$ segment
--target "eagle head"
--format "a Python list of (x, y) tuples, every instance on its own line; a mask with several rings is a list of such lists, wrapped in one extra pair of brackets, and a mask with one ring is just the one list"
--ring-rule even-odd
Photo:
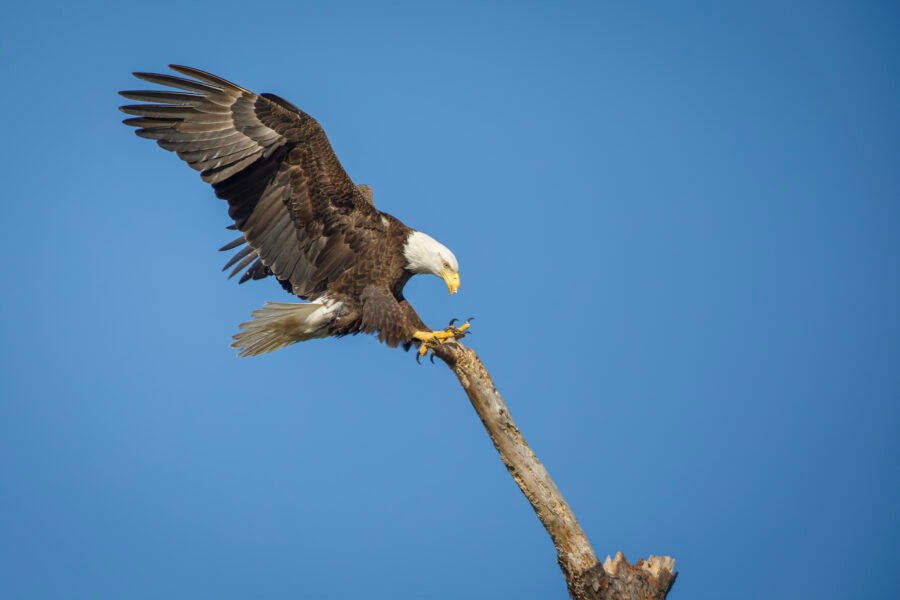
[(406, 269), (415, 274), (431, 274), (441, 277), (447, 285), (451, 295), (455, 294), (459, 290), (460, 284), (459, 267), (456, 257), (449, 249), (426, 234), (418, 231), (412, 231), (404, 246), (404, 255), (407, 262)]

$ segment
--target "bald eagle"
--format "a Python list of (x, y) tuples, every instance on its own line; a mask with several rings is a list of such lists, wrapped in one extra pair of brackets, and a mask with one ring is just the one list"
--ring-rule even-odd
[(155, 140), (161, 148), (174, 152), (212, 186), (216, 195), (228, 203), (232, 227), (242, 234), (220, 250), (238, 250), (224, 268), (233, 267), (231, 277), (245, 269), (239, 283), (274, 276), (285, 290), (299, 297), (304, 303), (273, 302), (254, 312), (252, 321), (241, 324), (232, 344), (242, 356), (261, 355), (303, 340), (370, 332), (392, 347), (417, 345), (422, 356), (431, 348), (465, 335), (470, 323), (435, 331), (426, 326), (403, 295), (404, 286), (414, 274), (430, 274), (443, 278), (451, 295), (459, 291), (460, 281), (458, 261), (449, 249), (425, 233), (413, 229), (374, 206), (372, 189), (364, 185), (355, 185), (341, 165), (319, 123), (297, 107), (272, 93), (257, 94), (209, 73), (185, 66), (169, 65), (172, 70), (187, 77), (139, 72), (133, 74), (139, 79), (176, 90), (119, 92), (124, 98), (145, 103), (120, 107), (138, 136)]

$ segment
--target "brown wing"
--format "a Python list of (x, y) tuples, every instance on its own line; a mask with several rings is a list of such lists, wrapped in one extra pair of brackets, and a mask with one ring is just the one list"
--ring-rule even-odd
[(120, 91), (125, 98), (152, 103), (120, 107), (123, 112), (137, 117), (123, 121), (137, 128), (136, 135), (155, 140), (162, 148), (175, 152), (213, 186), (217, 196), (229, 202), (229, 214), (243, 235), (222, 249), (235, 249), (246, 243), (225, 267), (236, 265), (231, 276), (251, 265), (241, 280), (261, 278), (273, 273), (300, 296), (315, 296), (352, 264), (356, 256), (385, 232), (377, 211), (353, 183), (340, 164), (321, 126), (311, 117), (283, 99), (270, 94), (258, 95), (216, 76), (188, 67), (169, 65), (189, 79), (164, 74), (134, 73), (139, 79), (186, 91)]

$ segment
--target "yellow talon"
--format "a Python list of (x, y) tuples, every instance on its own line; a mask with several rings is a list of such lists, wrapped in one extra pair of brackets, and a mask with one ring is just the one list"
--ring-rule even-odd
[(415, 331), (412, 337), (421, 342), (418, 352), (418, 356), (425, 356), (429, 349), (440, 345), (444, 343), (448, 340), (454, 340), (463, 337), (464, 332), (470, 328), (470, 324), (466, 321), (462, 326), (458, 327), (451, 326), (444, 330), (432, 331)]

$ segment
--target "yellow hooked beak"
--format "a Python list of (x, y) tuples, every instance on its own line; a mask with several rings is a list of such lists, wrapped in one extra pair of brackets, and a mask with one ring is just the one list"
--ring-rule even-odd
[(458, 272), (453, 272), (448, 269), (443, 269), (441, 275), (448, 287), (451, 296), (452, 295), (458, 292), (460, 285), (460, 277)]

